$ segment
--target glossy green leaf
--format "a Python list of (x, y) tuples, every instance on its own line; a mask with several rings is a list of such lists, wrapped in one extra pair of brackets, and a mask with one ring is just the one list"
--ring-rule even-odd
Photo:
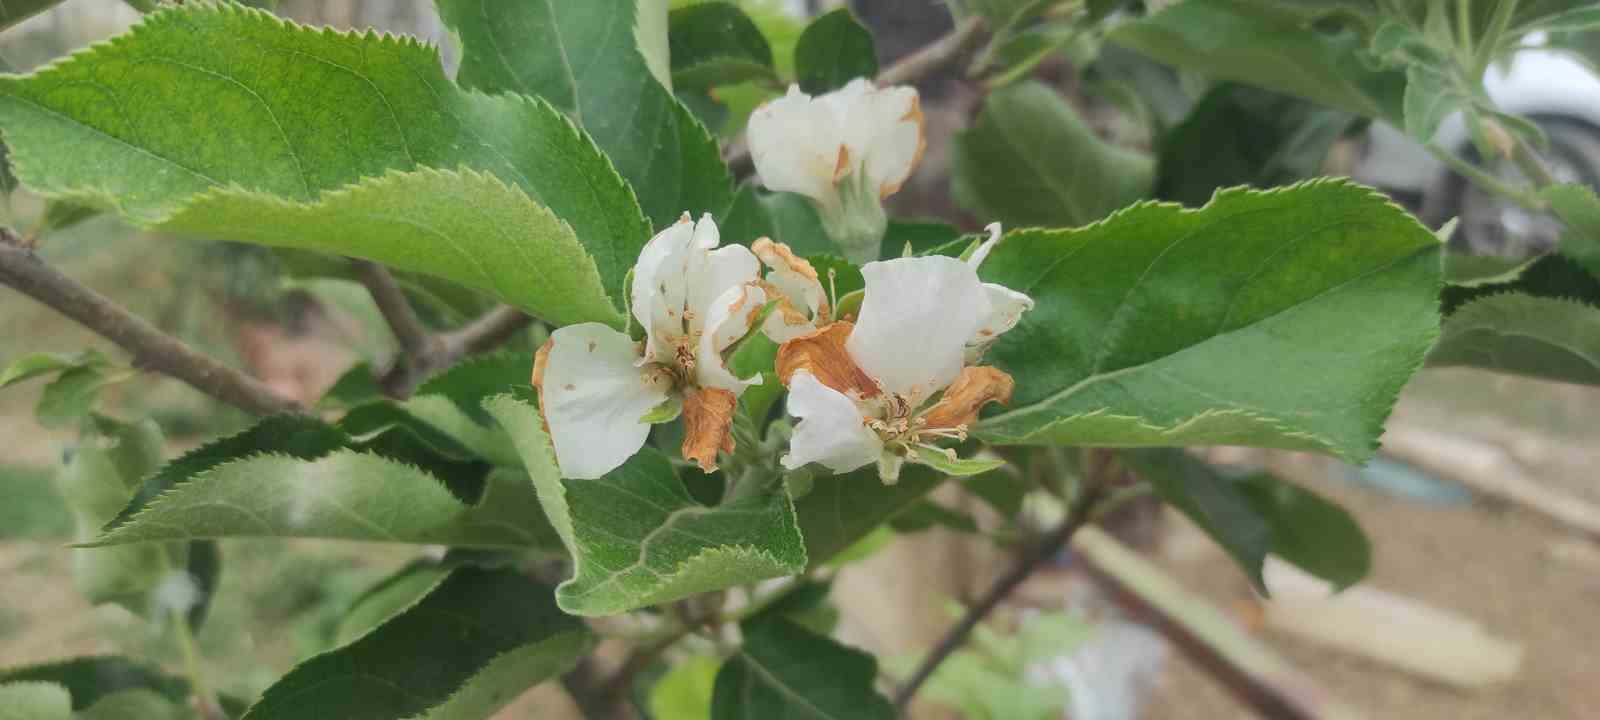
[(1165, 204), (1141, 204), (1080, 230), (1014, 230), (979, 270), (984, 279), (1031, 295), (1037, 305), (990, 350), (987, 360), (1012, 375), (1017, 385), (1012, 405), (980, 422), (976, 436), (996, 444), (1139, 445), (1236, 444), (1327, 452), (1358, 462), (1371, 456), (1391, 406), (1438, 333), (1439, 244), (1432, 234), (1379, 193), (1344, 181), (1326, 180), (1264, 192), (1237, 189), (1220, 192), (1206, 207), (1191, 210)]
[(557, 589), (556, 598), (563, 610), (581, 615), (614, 614), (703, 592), (800, 572), (806, 567), (806, 550), (795, 522), (794, 507), (782, 484), (743, 489), (714, 506), (701, 505), (690, 494), (663, 455), (647, 447), (617, 469), (597, 480), (565, 480), (560, 478), (553, 451), (534, 403), (509, 395), (491, 399), (485, 406), (516, 442), (552, 526), (559, 533), (573, 559), (574, 575)]
[(1429, 366), (1467, 366), (1573, 383), (1600, 385), (1600, 307), (1567, 299), (1506, 293), (1486, 296), (1465, 303), (1446, 319), (1440, 340), (1427, 357)]
[(453, 456), (466, 450), (402, 411), (369, 407), (352, 412), (344, 423), (355, 435), (310, 418), (272, 417), (240, 434), (211, 443), (177, 459), (150, 477), (135, 497), (89, 546), (96, 547), (155, 540), (265, 536), (282, 536), (494, 547), (551, 547), (557, 542), (550, 528), (541, 522), (537, 500), (521, 470), (492, 470), (481, 461)]
[(892, 517), (920, 499), (945, 479), (944, 475), (924, 466), (908, 465), (902, 471), (899, 479), (894, 485), (886, 485), (879, 480), (876, 468), (868, 467), (851, 473), (816, 477), (811, 492), (794, 503), (811, 568), (819, 567), (880, 527)]
[(63, 687), (70, 693), (72, 709), (76, 711), (91, 707), (102, 699), (121, 692), (137, 689), (151, 690), (172, 701), (182, 702), (188, 695), (188, 683), (181, 678), (167, 674), (152, 663), (114, 655), (98, 655), (10, 668), (0, 668), (0, 683), (32, 682), (49, 683)]
[(1217, 189), (1241, 185), (1265, 189), (1320, 175), (1328, 150), (1354, 119), (1347, 113), (1317, 106), (1291, 96), (1229, 83), (1210, 89), (1181, 124), (1164, 136), (1158, 153), (1156, 197), (1190, 206), (1203, 205)]
[[(518, 96), (491, 97), (459, 90), (444, 77), (437, 50), (403, 37), (312, 30), (238, 5), (193, 3), (150, 14), (129, 33), (29, 75), (0, 77), (0, 116), (18, 179), (41, 194), (116, 210), (139, 225), (158, 226), (178, 216), (174, 229), (294, 247), (299, 231), (276, 234), (271, 226), (283, 217), (303, 222), (342, 203), (363, 216), (338, 218), (347, 227), (371, 224), (403, 233), (404, 242), (383, 243), (323, 236), (323, 248), (474, 282), (512, 302), (526, 303), (537, 290), (536, 274), (518, 281), (478, 262), (458, 244), (476, 238), (478, 253), (489, 252), (503, 208), (515, 210), (517, 229), (539, 228), (536, 234), (487, 257), (503, 264), (526, 242), (566, 248), (573, 236), (594, 259), (604, 288), (617, 298), (623, 276), (650, 232), (626, 185), (591, 141), (546, 102)], [(470, 177), (467, 170), (495, 176), (515, 193), (469, 178), (486, 197), (407, 195), (408, 205), (380, 193), (395, 184)], [(448, 171), (366, 181), (361, 190), (325, 199), (322, 193), (393, 171), (412, 171), (425, 167)], [(478, 218), (470, 239), (462, 230), (470, 218)], [(620, 312), (612, 308), (608, 321), (620, 322)], [(516, 266), (528, 269), (526, 253)]]
[(897, 716), (893, 706), (874, 689), (878, 664), (872, 656), (841, 644), (778, 616), (743, 624), (743, 642), (738, 652), (726, 660), (714, 683), (711, 720), (765, 720), (769, 718), (803, 718), (807, 720), (889, 720)]
[(823, 14), (809, 24), (799, 37), (794, 53), (796, 80), (802, 91), (814, 95), (840, 89), (856, 78), (872, 79), (877, 75), (878, 66), (872, 34), (853, 17), (848, 9), (841, 8)]
[(1352, 31), (1323, 32), (1295, 10), (1255, 0), (1185, 0), (1144, 18), (1117, 25), (1108, 35), (1111, 41), (1139, 51), (1173, 67), (1279, 91), (1367, 117), (1385, 119), (1400, 125), (1406, 81), (1402, 71), (1372, 70), (1360, 58), (1365, 41)]
[[(463, 56), (457, 81), (465, 87), (490, 92), (517, 92), (543, 97), (568, 114), (595, 139), (630, 185), (651, 221), (662, 229), (684, 213), (720, 212), (732, 202), (732, 178), (722, 161), (717, 141), (651, 74), (637, 43), (634, 1), (548, 0), (544, 2), (496, 0), (436, 0), (442, 19), (462, 38)], [(635, 250), (648, 238), (639, 237)]]
[(1030, 80), (990, 93), (976, 124), (955, 138), (951, 151), (952, 194), (963, 207), (981, 217), (1005, 222), (1009, 226), (1073, 226), (1095, 221), (1135, 201), (1150, 196), (1153, 180), (1153, 163), (1148, 156), (1101, 141), (1059, 94), (1047, 86)]
[(676, 89), (701, 88), (751, 81), (776, 81), (771, 47), (754, 22), (735, 4), (720, 1), (699, 3), (674, 9), (670, 12), (668, 24), (673, 85)]
[(28, 682), (12, 682), (0, 684), (0, 720), (72, 720), (71, 696), (65, 688), (54, 683), (32, 681)]
[(415, 604), (352, 643), (302, 662), (266, 691), (244, 716), (246, 720), (295, 719), (317, 717), (383, 720), (395, 718), (486, 718), (530, 687), (565, 672), (592, 648), (593, 638), (582, 622), (559, 611), (548, 590), (518, 571), (459, 568)]
[(390, 174), (322, 195), (315, 203), (290, 203), (269, 194), (231, 190), (214, 191), (200, 196), (158, 226), (165, 231), (202, 236), (219, 236), (271, 246), (330, 251), (379, 260), (398, 269), (431, 273), (484, 291), (557, 325), (588, 321), (620, 324), (619, 310), (608, 298), (593, 258), (587, 253), (566, 222), (494, 176), (479, 173), (424, 169), (415, 172)]

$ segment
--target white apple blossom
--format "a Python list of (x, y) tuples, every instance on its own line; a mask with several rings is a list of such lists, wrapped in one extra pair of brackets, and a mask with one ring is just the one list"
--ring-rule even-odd
[(654, 236), (643, 248), (634, 269), (631, 293), (632, 314), (646, 331), (643, 344), (602, 323), (583, 323), (556, 329), (537, 355), (533, 381), (540, 393), (541, 407), (564, 478), (594, 479), (621, 465), (645, 443), (653, 411), (680, 402), (688, 433), (684, 442), (684, 456), (697, 461), (708, 473), (715, 468), (716, 451), (732, 449), (728, 430), (736, 397), (761, 378), (739, 379), (728, 370), (722, 353), (748, 333), (767, 296), (758, 284), (759, 262), (749, 249), (736, 245), (718, 248), (720, 233), (709, 215), (694, 223), (686, 212), (680, 221)]
[(801, 194), (813, 200), (828, 234), (853, 262), (875, 261), (888, 220), (881, 201), (900, 189), (920, 161), (925, 145), (922, 114), (916, 89), (904, 86), (878, 88), (870, 81), (859, 77), (837, 91), (812, 97), (792, 85), (786, 95), (760, 106), (750, 117), (747, 134), (751, 157), (764, 185), (770, 189)]
[(846, 472), (877, 461), (881, 479), (893, 483), (902, 464), (942, 438), (963, 439), (984, 403), (1010, 401), (1013, 380), (999, 369), (974, 365), (988, 345), (1016, 324), (1034, 302), (1024, 294), (978, 279), (976, 269), (1002, 237), (998, 223), (989, 226), (990, 236), (966, 261), (944, 256), (910, 257), (869, 263), (861, 268), (867, 285), (857, 322), (836, 322), (782, 344), (778, 357), (778, 372), (789, 388), (788, 412), (799, 418), (784, 465), (793, 469), (815, 461), (837, 472)]

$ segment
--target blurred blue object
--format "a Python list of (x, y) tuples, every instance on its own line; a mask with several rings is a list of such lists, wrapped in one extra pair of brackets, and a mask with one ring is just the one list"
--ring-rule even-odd
[(1436, 477), (1409, 464), (1380, 455), (1363, 467), (1341, 464), (1332, 476), (1400, 498), (1439, 505), (1455, 505), (1469, 503), (1474, 497), (1469, 490), (1454, 482)]

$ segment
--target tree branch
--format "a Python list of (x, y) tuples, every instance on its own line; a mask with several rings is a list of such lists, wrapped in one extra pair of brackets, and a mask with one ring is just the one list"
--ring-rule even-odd
[(356, 259), (352, 261), (359, 281), (364, 285), (396, 338), (403, 356), (413, 356), (425, 353), (432, 342), (432, 337), (420, 321), (394, 276), (383, 265), (367, 260)]
[[(901, 59), (879, 73), (873, 80), (879, 86), (913, 84), (956, 62), (970, 52), (985, 36), (983, 19), (971, 17), (957, 24), (955, 28), (928, 45)], [(754, 167), (747, 143), (741, 138), (730, 145), (724, 159), (737, 180), (753, 175)]]
[(131, 354), (135, 367), (152, 370), (175, 378), (220, 401), (258, 415), (305, 411), (298, 403), (278, 393), (264, 383), (195, 350), (180, 340), (165, 333), (101, 295), (47, 265), (25, 246), (11, 229), (0, 229), (0, 283), (9, 286), (66, 316), (116, 344)]
[(980, 622), (992, 612), (1045, 561), (1055, 556), (1079, 529), (1090, 522), (1095, 507), (1106, 490), (1108, 469), (1110, 465), (1110, 450), (1093, 450), (1094, 463), (1077, 497), (1071, 504), (1067, 516), (1058, 527), (1045, 536), (1016, 566), (994, 583), (930, 651), (896, 693), (894, 700), (896, 707), (903, 711), (921, 686), (930, 678), (940, 664), (964, 644), (967, 638)]
[(507, 305), (500, 305), (472, 322), (454, 330), (430, 336), (420, 351), (402, 355), (380, 380), (380, 386), (389, 397), (408, 398), (418, 385), (431, 374), (449, 366), (465, 357), (490, 351), (502, 345), (532, 322), (533, 318), (520, 310)]

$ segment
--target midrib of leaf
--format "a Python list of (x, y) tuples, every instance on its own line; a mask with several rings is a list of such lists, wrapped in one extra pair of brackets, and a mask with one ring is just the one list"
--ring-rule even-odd
[[(812, 703), (803, 695), (783, 682), (751, 654), (747, 652), (741, 651), (739, 656), (751, 670), (760, 675), (767, 683), (771, 687), (777, 690), (787, 698), (811, 711), (818, 717), (827, 720), (843, 720), (837, 716), (829, 714)], [(742, 693), (742, 702), (748, 717), (756, 717), (751, 713), (752, 705), (749, 695), (748, 684)]]
[[(1011, 112), (994, 112), (991, 116), (1005, 142), (1027, 166), (1030, 171), (1045, 183), (1074, 217), (1081, 218), (1086, 216), (1081, 207), (1072, 197), (1070, 192), (1059, 184), (1052, 175), (1042, 170), (1035, 162), (1033, 153), (1017, 145), (1012, 136), (1012, 132), (1009, 127)], [(1074, 180), (1078, 174), (1077, 164), (1074, 164)]]
[[(1200, 349), (1210, 344), (1222, 341), (1232, 334), (1251, 331), (1282, 316), (1290, 315), (1330, 294), (1430, 252), (1431, 248), (1422, 248), (1414, 252), (1398, 257), (1327, 288), (1304, 300), (1280, 309), (1249, 324), (1214, 335), (1201, 342), (1146, 362), (1088, 376), (1070, 386), (1025, 407), (997, 414), (984, 420), (982, 424), (1014, 420), (1052, 411), (1053, 407), (1063, 403), (1087, 387), (1147, 368), (1157, 366), (1183, 353)], [(1274, 419), (1279, 413), (1253, 408), (1243, 408), (1264, 414), (1263, 419)], [(1306, 436), (1332, 449), (1335, 447), (1327, 440), (1313, 436)], [(1228, 400), (1227, 404), (1237, 407), (1245, 407), (1236, 401)], [(1243, 290), (1247, 283), (1241, 283), (1239, 291)], [(1073, 419), (1069, 417), (1055, 422)]]

